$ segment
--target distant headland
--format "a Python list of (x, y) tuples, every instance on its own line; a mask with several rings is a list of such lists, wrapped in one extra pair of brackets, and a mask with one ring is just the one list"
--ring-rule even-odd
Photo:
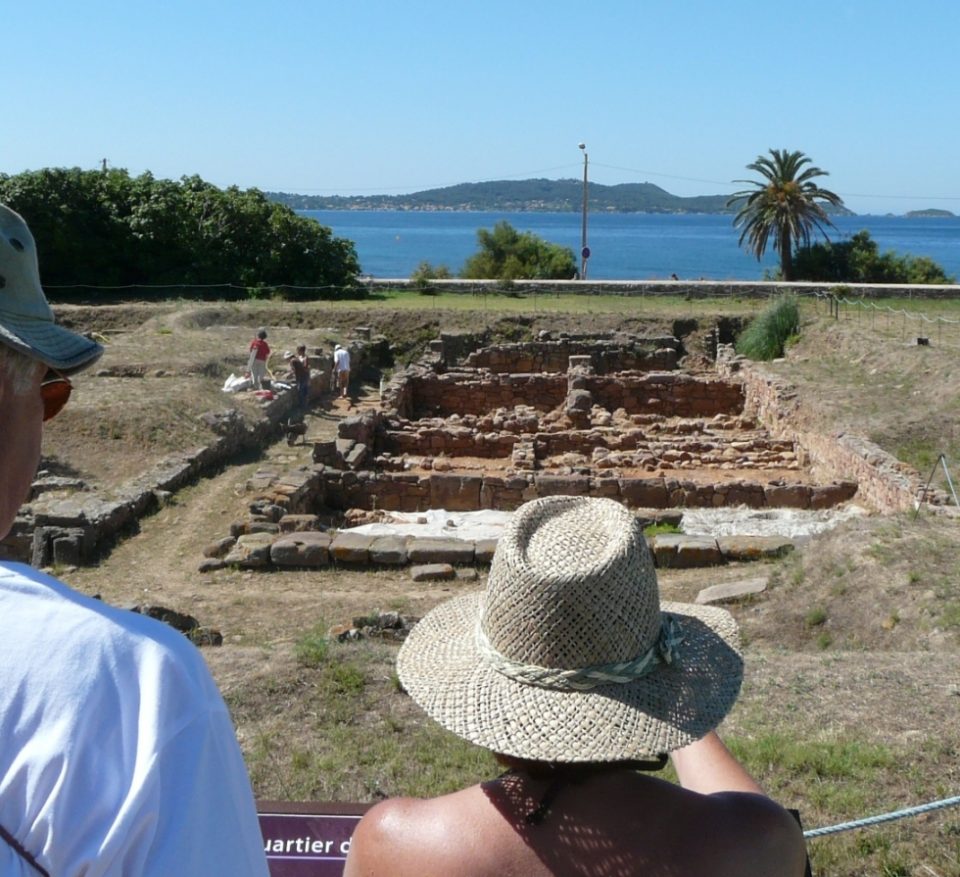
[[(298, 210), (391, 210), (414, 211), (575, 212), (582, 208), (582, 181), (574, 179), (531, 179), (516, 181), (492, 181), (461, 184), (403, 195), (327, 196), (265, 192), (266, 198)], [(589, 187), (589, 208), (591, 212), (681, 214), (732, 214), (734, 210), (726, 206), (730, 195), (676, 196), (651, 183), (630, 183), (611, 185), (591, 183)], [(845, 208), (826, 208), (832, 215), (856, 215)]]

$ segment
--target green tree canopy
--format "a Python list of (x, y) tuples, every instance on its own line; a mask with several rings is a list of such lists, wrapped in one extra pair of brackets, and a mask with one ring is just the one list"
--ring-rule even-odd
[(809, 245), (812, 230), (816, 229), (826, 236), (825, 226), (833, 226), (820, 202), (835, 206), (842, 206), (842, 199), (831, 191), (819, 188), (812, 180), (828, 173), (810, 164), (810, 160), (803, 152), (771, 149), (769, 157), (761, 155), (746, 168), (761, 174), (762, 180), (736, 180), (754, 187), (736, 193), (728, 200), (728, 206), (740, 206), (733, 225), (742, 229), (739, 241), (741, 246), (746, 242), (759, 261), (770, 241), (779, 254), (781, 275), (785, 281), (794, 279), (792, 255), (795, 244)]
[(270, 201), (257, 189), (219, 188), (194, 175), (177, 181), (155, 179), (149, 172), (133, 178), (124, 169), (94, 170), (54, 168), (0, 177), (0, 200), (25, 217), (37, 241), (43, 282), (52, 285), (82, 284), (96, 286), (207, 284), (231, 283), (246, 286), (350, 287), (356, 282), (359, 266), (353, 242), (333, 237), (330, 229)]
[(492, 230), (480, 228), (477, 233), (479, 250), (467, 260), (461, 272), (462, 278), (511, 280), (526, 279), (569, 279), (575, 276), (576, 270), (575, 256), (570, 248), (551, 243), (530, 232), (519, 232), (506, 221), (499, 221)]
[(880, 254), (878, 246), (867, 230), (862, 230), (848, 240), (837, 242), (815, 243), (797, 250), (794, 265), (795, 277), (805, 280), (850, 283), (877, 283), (944, 284), (956, 282), (954, 278), (947, 275), (941, 266), (927, 257), (901, 256), (890, 250)]

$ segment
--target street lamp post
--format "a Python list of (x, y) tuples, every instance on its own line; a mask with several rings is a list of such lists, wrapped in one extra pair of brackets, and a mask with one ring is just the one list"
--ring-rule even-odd
[(583, 152), (584, 163), (583, 174), (582, 222), (581, 249), (581, 259), (580, 280), (587, 280), (587, 262), (590, 255), (590, 251), (587, 244), (587, 222), (588, 200), (588, 156), (585, 143), (580, 142), (578, 145)]

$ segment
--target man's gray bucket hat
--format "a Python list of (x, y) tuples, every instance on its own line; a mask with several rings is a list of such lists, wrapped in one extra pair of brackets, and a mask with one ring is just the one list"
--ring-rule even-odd
[(5, 205), (0, 204), (0, 342), (28, 356), (65, 373), (75, 372), (93, 363), (103, 352), (101, 345), (84, 336), (57, 325), (40, 283), (37, 253), (34, 238), (23, 218)]

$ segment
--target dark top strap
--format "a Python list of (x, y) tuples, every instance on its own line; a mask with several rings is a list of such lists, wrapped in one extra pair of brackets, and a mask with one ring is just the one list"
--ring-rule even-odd
[(26, 850), (14, 836), (0, 824), (0, 837), (25, 861), (44, 877), (50, 877), (49, 872), (41, 866), (30, 852)]
[[(788, 809), (788, 811), (794, 818), (803, 831), (803, 826), (798, 809)], [(806, 861), (805, 872), (805, 877), (812, 877), (812, 870), (808, 854)]]

